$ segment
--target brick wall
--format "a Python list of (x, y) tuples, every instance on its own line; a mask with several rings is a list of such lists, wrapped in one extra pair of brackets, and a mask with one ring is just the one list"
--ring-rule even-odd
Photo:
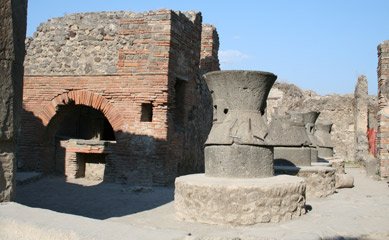
[(380, 163), (380, 169), (379, 169), (381, 177), (389, 177), (389, 41), (385, 41), (378, 46), (378, 65), (377, 69), (378, 79), (378, 92), (379, 110), (377, 115), (378, 119), (377, 144), (377, 156)]
[[(29, 39), (26, 62), (27, 73), (24, 86), (24, 109), (22, 129), (23, 138), (20, 151), (22, 168), (49, 171), (56, 169), (55, 157), (64, 155), (56, 152), (56, 134), (62, 122), (57, 117), (63, 106), (82, 105), (101, 111), (112, 126), (117, 144), (112, 145), (112, 153), (106, 156), (105, 181), (118, 181), (133, 184), (171, 184), (178, 173), (199, 171), (203, 163), (202, 145), (207, 135), (212, 120), (208, 116), (209, 93), (203, 80), (199, 75), (202, 23), (201, 14), (193, 12), (180, 13), (167, 10), (136, 13), (120, 12), (77, 14), (51, 20), (39, 27), (34, 39)], [(185, 86), (184, 91), (176, 97), (175, 86), (178, 78)], [(60, 39), (55, 37), (57, 31), (63, 31)], [(47, 58), (50, 54), (52, 61), (47, 68)], [(188, 148), (193, 158), (187, 158)], [(104, 21), (94, 21), (101, 18), (108, 21), (103, 25)], [(217, 60), (217, 53), (212, 52), (212, 56)], [(182, 118), (177, 126), (177, 116)]]

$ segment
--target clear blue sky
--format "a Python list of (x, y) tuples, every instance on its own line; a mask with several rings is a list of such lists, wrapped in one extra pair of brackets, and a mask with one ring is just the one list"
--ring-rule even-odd
[(377, 94), (377, 45), (384, 40), (389, 40), (389, 0), (275, 0), (269, 1), (253, 0), (100, 0), (29, 0), (28, 21), (28, 35), (31, 36), (39, 24), (51, 18), (77, 12), (105, 11), (120, 10), (140, 12), (150, 10), (165, 8), (176, 10), (196, 10), (202, 12), (203, 22), (212, 24), (217, 27), (220, 38), (220, 57), (222, 69), (242, 69), (270, 71), (278, 75), (279, 80), (293, 83), (304, 89), (311, 89), (321, 94), (338, 93), (352, 93), (358, 76), (362, 74), (366, 75), (369, 81), (369, 94)]

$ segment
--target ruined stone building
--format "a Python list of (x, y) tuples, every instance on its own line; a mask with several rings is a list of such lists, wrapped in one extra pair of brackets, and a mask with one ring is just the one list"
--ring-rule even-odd
[[(366, 139), (366, 131), (368, 127), (377, 129), (375, 116), (377, 112), (377, 101), (375, 96), (368, 96), (367, 89), (367, 85), (365, 86), (363, 97), (358, 90), (355, 94), (340, 95), (336, 94), (321, 96), (310, 90), (303, 90), (292, 84), (286, 83), (276, 83), (270, 92), (268, 102), (267, 116), (270, 122), (272, 115), (276, 112), (282, 115), (292, 109), (296, 111), (306, 112), (313, 111), (317, 111), (321, 112), (317, 121), (319, 123), (328, 121), (333, 123), (331, 134), (334, 145), (335, 155), (350, 163), (356, 161), (356, 153), (358, 148), (355, 137), (356, 133), (356, 125), (362, 131)], [(363, 120), (360, 113), (368, 119)], [(363, 110), (360, 105), (364, 106)]]
[(20, 142), (18, 167), (25, 170), (36, 170), (48, 172), (59, 172), (71, 178), (87, 176), (101, 178), (105, 180), (136, 184), (151, 184), (162, 185), (171, 183), (177, 175), (202, 171), (204, 166), (203, 153), (203, 144), (211, 127), (212, 115), (209, 92), (201, 74), (214, 70), (219, 70), (218, 53), (219, 44), (216, 29), (210, 25), (202, 25), (201, 13), (191, 12), (176, 12), (169, 10), (160, 10), (142, 13), (122, 12), (110, 12), (75, 14), (53, 19), (40, 25), (32, 38), (27, 40), (27, 50), (25, 63), (24, 108), (21, 133), (23, 137)]

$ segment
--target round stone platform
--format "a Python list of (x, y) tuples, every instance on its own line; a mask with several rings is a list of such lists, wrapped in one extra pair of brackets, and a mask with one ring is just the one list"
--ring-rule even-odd
[(323, 166), (301, 166), (297, 167), (283, 166), (274, 166), (275, 172), (278, 175), (283, 174), (294, 175), (305, 179), (306, 183), (306, 195), (307, 199), (314, 198), (320, 198), (325, 197), (334, 193), (335, 191), (335, 182), (336, 184), (335, 175), (336, 169), (331, 167)]
[(175, 203), (176, 216), (178, 219), (187, 221), (214, 224), (249, 225), (259, 223), (277, 222), (298, 217), (305, 213), (305, 193), (306, 185), (304, 179), (298, 177), (285, 175), (266, 178), (253, 178), (249, 179), (235, 178), (220, 178), (208, 177), (203, 174), (194, 174), (176, 178), (175, 185)]

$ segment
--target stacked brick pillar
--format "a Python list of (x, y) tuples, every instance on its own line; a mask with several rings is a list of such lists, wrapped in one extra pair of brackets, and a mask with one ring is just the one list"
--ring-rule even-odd
[(16, 158), (16, 139), (19, 128), (19, 122), (20, 112), (22, 108), (23, 63), (24, 59), (24, 43), (26, 31), (26, 22), (27, 0), (22, 0), (18, 1), (14, 0), (0, 0), (0, 202), (12, 200), (14, 185), (14, 173)]
[(379, 105), (378, 120), (377, 149), (378, 159), (380, 163), (380, 169), (379, 167), (380, 176), (385, 178), (389, 176), (389, 41), (385, 41), (378, 46), (378, 65), (377, 69), (378, 79), (378, 95)]

